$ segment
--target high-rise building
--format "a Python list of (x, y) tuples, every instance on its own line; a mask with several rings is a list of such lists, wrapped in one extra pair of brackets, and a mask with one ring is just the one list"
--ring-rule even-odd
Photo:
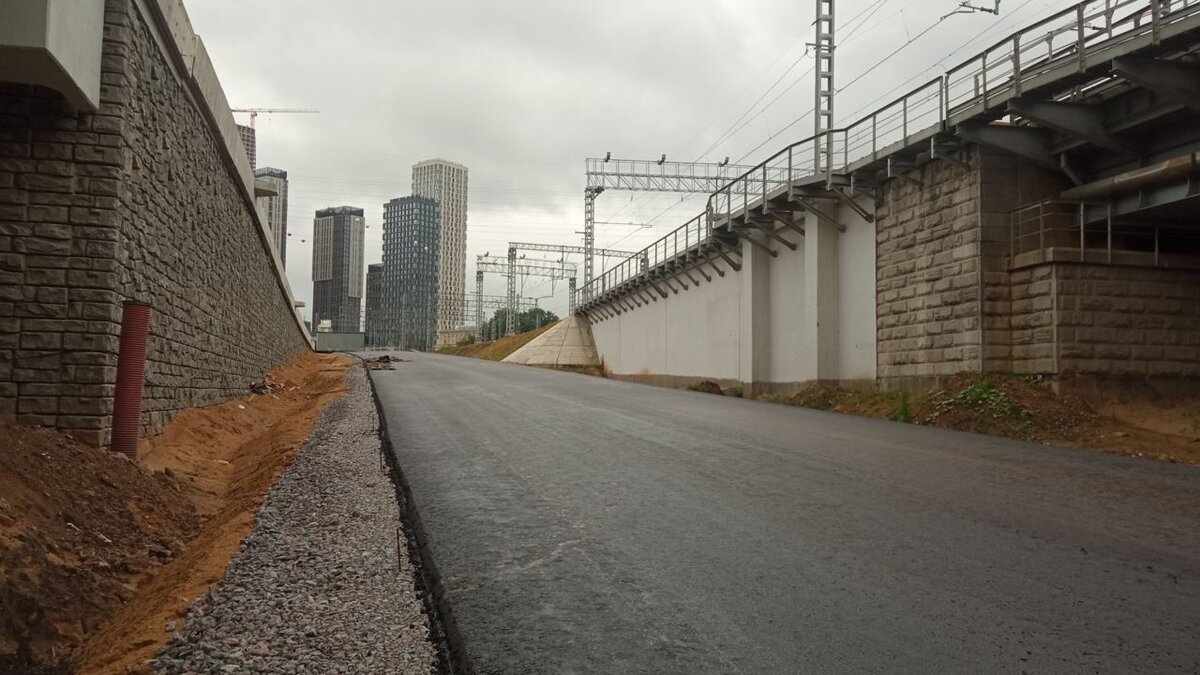
[(278, 195), (267, 197), (259, 197), (257, 201), (266, 218), (266, 222), (272, 235), (272, 240), (281, 261), (286, 266), (288, 191), (288, 179), (286, 171), (270, 167), (265, 167), (255, 170), (255, 178), (270, 183), (275, 186)]
[(465, 324), (466, 256), (468, 185), (468, 169), (460, 164), (439, 159), (422, 161), (413, 166), (412, 190), (415, 196), (432, 198), (437, 202), (440, 210), (439, 275), (439, 300), (437, 314), (438, 330), (454, 330)]
[(252, 169), (256, 169), (256, 131), (254, 127), (239, 124), (237, 126), (240, 137), (247, 154)]
[(384, 267), (382, 263), (367, 265), (365, 292), (364, 329), (365, 337), (365, 344), (369, 347), (381, 347), (388, 346), (382, 339), (382, 322), (380, 317), (382, 304), (382, 284)]
[(330, 320), (333, 333), (356, 333), (360, 331), (360, 314), (363, 291), (365, 218), (363, 209), (342, 206), (317, 210), (314, 222), (312, 276), (314, 284), (313, 299), (313, 323), (319, 327), (324, 320)]
[(393, 199), (384, 205), (383, 232), (383, 263), (382, 296), (380, 312), (381, 334), (389, 347), (432, 350), (437, 341), (441, 253), (440, 246), (442, 241), (439, 204), (434, 199), (416, 196)]

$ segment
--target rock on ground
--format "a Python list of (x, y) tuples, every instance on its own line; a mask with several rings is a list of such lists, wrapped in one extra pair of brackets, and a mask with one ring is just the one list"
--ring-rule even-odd
[(393, 482), (381, 466), (378, 418), (364, 370), (354, 367), (345, 378), (350, 391), (323, 411), (315, 433), (267, 496), (252, 532), (220, 582), (191, 609), (186, 625), (157, 657), (155, 671), (163, 674), (239, 672), (282, 673), (438, 673), (437, 655), (407, 549)]

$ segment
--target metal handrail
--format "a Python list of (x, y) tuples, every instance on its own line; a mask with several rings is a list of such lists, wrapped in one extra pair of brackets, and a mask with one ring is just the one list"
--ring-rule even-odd
[[(1156, 42), (1164, 26), (1195, 14), (1200, 7), (1200, 0), (1085, 0), (1009, 35), (940, 76), (915, 88), (850, 125), (794, 142), (735, 178), (710, 195), (705, 212), (698, 217), (704, 219), (705, 244), (719, 221), (731, 222), (736, 215), (745, 216), (755, 204), (765, 204), (775, 190), (788, 189), (802, 180), (820, 180), (845, 171), (852, 163), (864, 160), (877, 161), (894, 145), (910, 146), (910, 140), (931, 130), (946, 131), (958, 117), (969, 118), (972, 107), (993, 108), (1021, 95), (1027, 84), (1073, 61), (1078, 61), (1080, 73), (1087, 70), (1087, 54), (1101, 45), (1108, 47), (1151, 34)], [(633, 261), (646, 261), (645, 270), (667, 262), (654, 254), (680, 233), (696, 229), (695, 218), (638, 254), (603, 274), (579, 290), (584, 303), (593, 300), (638, 276), (625, 267)], [(815, 165), (817, 143), (825, 145), (828, 159), (822, 168)], [(1056, 46), (1063, 36), (1072, 39)], [(836, 171), (834, 157), (841, 160)]]

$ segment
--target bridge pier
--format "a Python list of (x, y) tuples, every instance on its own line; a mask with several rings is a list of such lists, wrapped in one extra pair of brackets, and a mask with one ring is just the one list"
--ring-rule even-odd
[[(744, 395), (748, 397), (759, 395), (762, 384), (770, 380), (770, 300), (771, 288), (770, 265), (771, 257), (764, 248), (743, 241), (742, 267), (738, 289), (740, 293), (738, 309), (739, 340), (738, 338), (740, 380)], [(764, 235), (751, 233), (750, 237), (761, 237)]]
[(842, 234), (835, 223), (811, 213), (805, 218), (807, 224), (804, 245), (804, 301), (806, 321), (799, 329), (804, 336), (801, 342), (809, 347), (805, 352), (806, 360), (805, 371), (816, 381), (837, 381), (842, 378), (839, 371), (840, 305), (839, 271), (841, 266), (840, 241)]

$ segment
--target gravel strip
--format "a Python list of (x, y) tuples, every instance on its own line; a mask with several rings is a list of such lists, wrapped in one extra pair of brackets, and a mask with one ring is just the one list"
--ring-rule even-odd
[(218, 584), (191, 609), (186, 626), (157, 657), (156, 673), (262, 672), (271, 673), (438, 673), (440, 666), (405, 540), (396, 541), (401, 527), (395, 487), (381, 467), (377, 413), (364, 369), (354, 366), (346, 376), (349, 392), (324, 410), (312, 437), (269, 493), (259, 513), (256, 526)]

